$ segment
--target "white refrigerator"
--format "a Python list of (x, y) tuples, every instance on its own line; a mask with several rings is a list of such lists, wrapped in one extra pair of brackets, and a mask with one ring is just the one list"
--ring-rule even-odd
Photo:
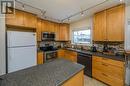
[(7, 31), (7, 72), (9, 73), (24, 69), (31, 67), (36, 65), (37, 59), (36, 61), (37, 55), (37, 49), (36, 42), (37, 44), (36, 39), (36, 33), (32, 32), (25, 32), (11, 31)]

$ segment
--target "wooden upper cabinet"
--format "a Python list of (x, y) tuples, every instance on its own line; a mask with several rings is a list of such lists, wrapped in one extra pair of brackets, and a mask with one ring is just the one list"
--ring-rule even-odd
[(60, 24), (60, 41), (69, 41), (69, 24)]
[(106, 31), (106, 11), (101, 11), (103, 12), (96, 13), (94, 16), (94, 25), (93, 36), (93, 40), (96, 41), (106, 41), (107, 40)]
[(15, 14), (6, 14), (6, 23), (7, 25), (16, 26), (24, 26), (23, 20), (24, 18), (24, 12), (23, 11), (15, 10)]
[(96, 41), (124, 41), (124, 24), (125, 26), (124, 22), (124, 18), (125, 14), (124, 16), (125, 10), (124, 12), (125, 8), (124, 5), (119, 5), (114, 7), (113, 7), (104, 11), (97, 13), (94, 15), (94, 25), (93, 40)]
[(37, 34), (37, 41), (41, 41), (42, 37), (41, 39), (42, 33), (41, 35), (42, 31), (42, 20), (41, 19), (37, 19), (37, 26), (36, 30)]
[(54, 32), (52, 33), (56, 32), (54, 30), (54, 23), (53, 22), (49, 22), (49, 26), (48, 29), (49, 27), (49, 32)]
[(42, 20), (42, 32), (49, 32), (50, 30), (49, 26), (49, 22), (50, 21)]
[(60, 40), (60, 28), (59, 23), (55, 23), (54, 26), (54, 31), (56, 35), (55, 41), (56, 39), (56, 41)]
[(36, 28), (37, 19), (36, 15), (30, 13), (24, 12), (24, 23), (25, 27)]
[(33, 14), (26, 12), (18, 10), (15, 10), (15, 14), (7, 14), (6, 17), (6, 25), (9, 26), (9, 25), (12, 26), (17, 26), (31, 28), (36, 28), (37, 21), (37, 17)]
[(125, 8), (124, 5), (119, 5), (121, 6), (118, 6), (108, 9), (106, 13), (107, 13), (107, 29), (108, 41), (124, 41), (124, 12)]

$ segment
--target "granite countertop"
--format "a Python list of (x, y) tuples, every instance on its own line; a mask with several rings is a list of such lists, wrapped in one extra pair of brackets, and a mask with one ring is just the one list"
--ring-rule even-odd
[(70, 61), (63, 59), (54, 59), (56, 60), (49, 61), (42, 65), (38, 65), (30, 68), (15, 72), (7, 74), (6, 75), (0, 76), (0, 84), (1, 84), (0, 86), (61, 86), (64, 82), (72, 77), (79, 72), (84, 69), (84, 66), (80, 65), (81, 64), (74, 63)]
[(111, 59), (115, 60), (122, 61), (124, 62), (125, 60), (125, 56), (120, 56), (112, 55), (108, 55), (98, 52), (94, 52), (81, 50), (74, 49), (70, 48), (65, 48), (68, 50), (74, 51), (80, 53), (89, 54), (94, 56), (98, 56)]

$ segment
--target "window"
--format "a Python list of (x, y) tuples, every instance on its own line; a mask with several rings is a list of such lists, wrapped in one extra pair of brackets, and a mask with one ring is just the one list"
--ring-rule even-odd
[(86, 29), (82, 30), (76, 30), (72, 31), (73, 33), (73, 37), (72, 35), (73, 39), (73, 43), (80, 44), (90, 44), (91, 42), (91, 30), (89, 29), (84, 30)]

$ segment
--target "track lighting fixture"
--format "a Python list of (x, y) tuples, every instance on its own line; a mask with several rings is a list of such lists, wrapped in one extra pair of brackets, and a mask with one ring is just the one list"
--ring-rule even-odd
[(25, 5), (23, 4), (22, 6), (22, 10), (25, 10)]
[(69, 23), (71, 21), (69, 17), (68, 20)]
[(81, 15), (82, 16), (84, 16), (84, 12), (82, 10)]

